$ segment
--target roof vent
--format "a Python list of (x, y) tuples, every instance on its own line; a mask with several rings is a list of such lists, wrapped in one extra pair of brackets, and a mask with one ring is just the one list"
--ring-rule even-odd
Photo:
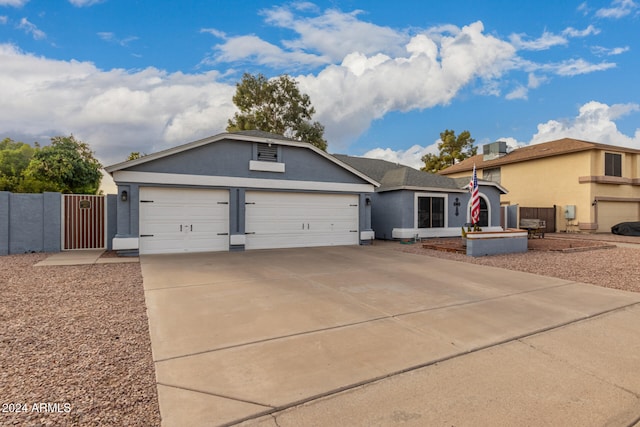
[(271, 143), (267, 144), (263, 143), (257, 143), (257, 157), (259, 161), (265, 161), (276, 162), (278, 161), (277, 154), (277, 146), (271, 144)]
[(499, 141), (484, 145), (483, 146), (483, 161), (493, 160), (501, 157), (507, 154), (507, 143), (504, 141)]

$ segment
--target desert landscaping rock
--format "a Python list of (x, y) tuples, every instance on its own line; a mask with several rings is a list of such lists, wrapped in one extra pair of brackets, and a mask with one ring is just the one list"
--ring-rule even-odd
[(0, 395), (4, 404), (25, 404), (26, 412), (0, 412), (0, 425), (40, 426), (45, 425), (83, 426), (96, 425), (154, 426), (160, 424), (157, 396), (140, 268), (138, 264), (32, 267), (47, 256), (43, 253), (0, 257), (0, 284), (3, 300), (0, 306), (0, 367)]

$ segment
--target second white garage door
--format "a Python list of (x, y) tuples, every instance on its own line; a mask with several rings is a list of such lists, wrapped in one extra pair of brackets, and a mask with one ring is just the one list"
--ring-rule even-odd
[(358, 221), (359, 212), (357, 195), (301, 193), (247, 191), (245, 195), (246, 210), (245, 215), (246, 249), (259, 249), (343, 245), (355, 245), (359, 244)]
[(179, 188), (165, 188), (143, 187), (140, 191), (140, 243), (139, 250), (141, 254), (179, 253), (190, 252), (217, 251), (225, 251), (229, 249), (229, 192), (225, 190), (218, 190)]

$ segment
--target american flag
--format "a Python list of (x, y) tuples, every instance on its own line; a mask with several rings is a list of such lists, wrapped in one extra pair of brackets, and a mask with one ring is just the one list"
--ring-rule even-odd
[(474, 163), (473, 175), (469, 185), (469, 189), (471, 193), (471, 221), (474, 225), (479, 222), (480, 212), (480, 208), (479, 191), (475, 164)]

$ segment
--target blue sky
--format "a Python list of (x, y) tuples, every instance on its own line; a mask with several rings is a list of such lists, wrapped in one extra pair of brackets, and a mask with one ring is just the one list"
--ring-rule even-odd
[(0, 0), (0, 138), (46, 143), (51, 136), (73, 133), (91, 146), (105, 166), (124, 160), (131, 151), (149, 153), (222, 132), (236, 109), (231, 101), (236, 83), (246, 71), (271, 77), (286, 73), (297, 79), (301, 90), (309, 94), (317, 112), (315, 119), (324, 124), (330, 152), (384, 158), (419, 167), (421, 155), (435, 151), (440, 132), (446, 129), (469, 130), (479, 145), (501, 139), (516, 146), (570, 137), (640, 149), (640, 4), (635, 0), (573, 1), (372, 1), (340, 0), (311, 2), (111, 0)]

